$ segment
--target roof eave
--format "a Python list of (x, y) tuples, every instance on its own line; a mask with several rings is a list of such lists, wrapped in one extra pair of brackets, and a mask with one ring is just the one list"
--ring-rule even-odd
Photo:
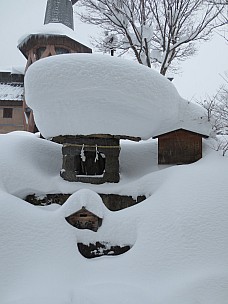
[(193, 133), (200, 135), (204, 138), (209, 138), (209, 135), (203, 134), (202, 133), (193, 131), (186, 128), (177, 128), (179, 129), (175, 129), (167, 132), (161, 133), (152, 137), (154, 139), (155, 139), (163, 135), (165, 135), (179, 130), (183, 130)]

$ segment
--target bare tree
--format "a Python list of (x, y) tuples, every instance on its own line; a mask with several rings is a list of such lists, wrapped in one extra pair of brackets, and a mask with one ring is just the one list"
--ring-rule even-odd
[(228, 134), (228, 75), (225, 75), (225, 77), (222, 76), (226, 83), (222, 86), (219, 89), (215, 95), (211, 97), (208, 97), (204, 100), (198, 103), (201, 104), (207, 111), (207, 115), (208, 121), (210, 121), (213, 127), (214, 131), (218, 134)]
[[(193, 55), (196, 51), (196, 42), (208, 40), (213, 29), (221, 24), (217, 18), (224, 8), (224, 6), (218, 6), (211, 4), (207, 1), (197, 0), (81, 0), (78, 2), (84, 9), (84, 13), (80, 13), (82, 21), (99, 26), (107, 33), (116, 37), (115, 41), (118, 41), (117, 48), (123, 52), (128, 52), (130, 49), (139, 63), (149, 67), (153, 64), (159, 65), (161, 74), (165, 75), (169, 67), (170, 68), (176, 69), (179, 62), (184, 60)], [(104, 44), (104, 41), (97, 44), (101, 49)]]
[(214, 5), (219, 11), (222, 6), (223, 8), (223, 10), (221, 10), (219, 15), (218, 17), (220, 21), (221, 24), (224, 25), (218, 33), (221, 36), (227, 41), (228, 41), (228, 31), (227, 27), (228, 21), (228, 0), (208, 0), (209, 3)]

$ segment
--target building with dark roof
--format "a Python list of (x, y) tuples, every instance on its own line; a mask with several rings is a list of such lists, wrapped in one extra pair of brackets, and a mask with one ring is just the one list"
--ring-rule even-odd
[(48, 0), (47, 3), (46, 13), (45, 15), (44, 24), (55, 23), (61, 23), (74, 30), (73, 13), (73, 9), (72, 2), (68, 0)]
[[(68, 53), (92, 53), (92, 50), (86, 46), (78, 42), (75, 38), (74, 33), (73, 6), (78, 0), (47, 0), (46, 12), (43, 27), (38, 31), (30, 33), (22, 39), (21, 38), (18, 47), (27, 60), (25, 71), (25, 74), (29, 66), (36, 61), (49, 56)], [(16, 130), (23, 130), (33, 132), (37, 131), (35, 124), (32, 110), (27, 106), (23, 96), (23, 80), (24, 76), (19, 74), (8, 72), (0, 72), (0, 133), (5, 133)]]
[(23, 107), (24, 84), (23, 83), (24, 75), (18, 74), (14, 74), (10, 72), (0, 72), (0, 133), (7, 133), (13, 131), (20, 130), (24, 130), (23, 117), (23, 110), (22, 105)]

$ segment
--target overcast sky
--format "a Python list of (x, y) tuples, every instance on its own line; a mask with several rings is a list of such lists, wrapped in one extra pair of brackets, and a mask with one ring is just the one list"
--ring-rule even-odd
[[(212, 41), (201, 44), (197, 55), (186, 61), (182, 65), (182, 70), (180, 75), (174, 75), (174, 83), (181, 95), (189, 100), (204, 98), (206, 94), (211, 94), (215, 93), (217, 88), (225, 82), (220, 75), (224, 75), (224, 71), (228, 71), (228, 45), (222, 37), (215, 35)], [(46, 5), (46, 0), (0, 0), (0, 41), (1, 45), (0, 52), (0, 70), (11, 68), (13, 66), (21, 66), (25, 64), (25, 59), (17, 48), (17, 41), (23, 34), (28, 33), (31, 29), (38, 28), (43, 24)], [(95, 34), (97, 30), (95, 27), (83, 24), (77, 18), (75, 14), (75, 31), (79, 42), (91, 46), (90, 36)]]

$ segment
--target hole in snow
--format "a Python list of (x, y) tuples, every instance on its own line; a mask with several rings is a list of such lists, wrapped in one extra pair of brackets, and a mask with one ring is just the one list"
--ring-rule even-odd
[(97, 242), (94, 244), (91, 243), (88, 245), (82, 243), (78, 243), (77, 246), (80, 253), (80, 254), (86, 258), (90, 259), (91, 258), (95, 258), (103, 256), (114, 256), (123, 254), (130, 250), (132, 246), (128, 245), (120, 246), (122, 245), (111, 245), (110, 243), (104, 242)]

